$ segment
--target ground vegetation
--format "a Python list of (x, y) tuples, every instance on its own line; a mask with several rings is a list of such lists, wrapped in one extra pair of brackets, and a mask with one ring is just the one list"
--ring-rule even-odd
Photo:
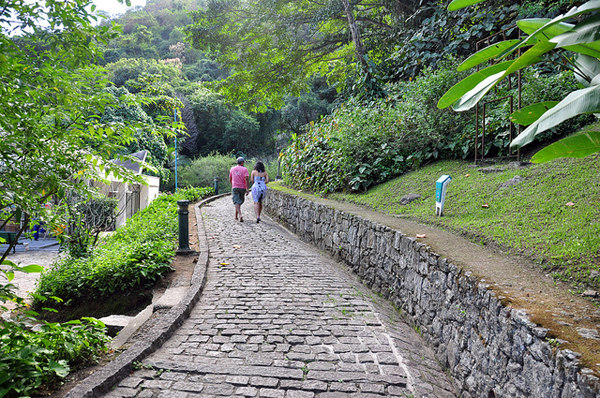
[[(600, 275), (597, 260), (600, 247), (600, 231), (597, 186), (588, 182), (596, 179), (600, 165), (600, 157), (596, 154), (583, 159), (558, 159), (540, 164), (530, 164), (521, 168), (509, 167), (507, 163), (475, 166), (471, 163), (459, 160), (440, 161), (417, 169), (361, 194), (337, 193), (326, 196), (331, 199), (351, 202), (366, 206), (376, 211), (434, 226), (461, 235), (478, 244), (515, 256), (523, 256), (537, 264), (556, 279), (567, 282), (574, 293), (581, 293), (588, 289), (600, 291)], [(435, 182), (443, 174), (452, 176), (448, 189), (442, 218), (435, 215), (436, 191)], [(410, 194), (419, 195), (418, 199), (403, 205), (401, 199)]]

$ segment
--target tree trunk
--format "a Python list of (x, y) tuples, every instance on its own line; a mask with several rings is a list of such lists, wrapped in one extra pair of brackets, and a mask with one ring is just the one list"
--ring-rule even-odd
[(360, 37), (360, 33), (356, 25), (356, 21), (352, 12), (352, 10), (348, 0), (342, 0), (344, 7), (345, 12), (347, 17), (352, 36), (352, 39), (355, 44), (355, 49), (356, 55), (359, 61), (363, 66), (366, 72), (370, 77), (370, 73), (368, 73), (368, 64), (365, 58), (365, 50), (362, 41)]

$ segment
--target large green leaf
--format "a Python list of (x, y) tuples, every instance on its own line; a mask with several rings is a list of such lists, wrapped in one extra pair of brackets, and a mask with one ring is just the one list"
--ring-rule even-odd
[(34, 264), (30, 264), (22, 267), (18, 267), (18, 269), (24, 272), (29, 273), (39, 273), (43, 271), (45, 269), (42, 266)]
[(600, 152), (600, 131), (594, 131), (573, 135), (565, 138), (546, 147), (535, 154), (531, 160), (535, 163), (540, 163), (563, 157), (582, 158), (594, 153)]
[(553, 50), (557, 46), (553, 43), (545, 42), (539, 42), (532, 47), (515, 60), (505, 72), (505, 77), (517, 71), (541, 61), (540, 56), (549, 52)]
[(539, 56), (550, 51), (555, 47), (555, 43), (543, 42), (538, 43), (514, 61), (508, 61), (509, 67), (505, 70), (486, 78), (465, 94), (457, 101), (452, 106), (455, 111), (465, 111), (470, 109), (476, 105), (495, 85), (506, 77), (515, 72), (538, 62), (542, 59)]
[(514, 112), (510, 116), (510, 120), (515, 123), (525, 126), (527, 126), (533, 123), (537, 120), (546, 112), (553, 107), (559, 103), (559, 101), (547, 101), (534, 104), (520, 109)]
[(551, 37), (550, 42), (556, 43), (558, 48), (565, 48), (572, 51), (588, 55), (593, 57), (600, 58), (600, 13), (580, 22), (570, 31), (552, 38)]
[(489, 60), (494, 58), (508, 48), (517, 43), (521, 41), (517, 39), (507, 40), (493, 44), (473, 54), (464, 61), (457, 69), (459, 71), (463, 71), (469, 69), (482, 63)]
[(572, 29), (573, 25), (565, 23), (553, 22), (553, 20), (537, 18), (518, 20), (516, 25), (525, 33), (529, 35), (513, 45), (508, 47), (496, 57), (500, 59), (504, 58), (511, 54), (518, 49), (526, 46), (530, 46), (540, 42), (547, 42), (549, 39), (569, 31)]
[(568, 119), (581, 114), (600, 112), (600, 85), (593, 85), (593, 86), (572, 92), (554, 107), (545, 113), (512, 141), (511, 147), (520, 147), (534, 140), (535, 136), (555, 126)]
[[(571, 9), (568, 13), (560, 15), (549, 21), (546, 19), (527, 19), (516, 22), (519, 28), (529, 35), (519, 43), (512, 46), (504, 51), (499, 57), (505, 57), (513, 52), (520, 47), (533, 44), (536, 40), (548, 40), (554, 37), (569, 31), (573, 28), (573, 25), (563, 22), (576, 16), (595, 11), (600, 10), (600, 0), (593, 0), (586, 3), (580, 7)], [(533, 30), (536, 26), (540, 26), (537, 29)]]
[(574, 75), (578, 82), (584, 87), (589, 87), (591, 81), (598, 75), (600, 75), (600, 62), (597, 58), (585, 55), (580, 54), (576, 54), (573, 59), (573, 63), (575, 66)]
[[(504, 57), (509, 53), (521, 47), (532, 45), (538, 41), (549, 41), (556, 44), (559, 38), (566, 37), (574, 34), (574, 29), (581, 24), (575, 25), (568, 23), (562, 22), (550, 25), (551, 19), (534, 18), (517, 21), (518, 27), (525, 33), (532, 35), (526, 40), (521, 42), (515, 47), (506, 49), (498, 58)], [(595, 43), (591, 41), (578, 43), (574, 41), (574, 36), (560, 45), (556, 46), (571, 51), (596, 57), (600, 56), (600, 42)], [(545, 29), (535, 34), (535, 32), (546, 25), (548, 25)]]
[(52, 372), (59, 376), (60, 377), (65, 378), (69, 373), (70, 368), (66, 362), (67, 361), (61, 360), (62, 361), (57, 361), (50, 359), (48, 363), (48, 371)]
[[(557, 36), (571, 31), (575, 25), (564, 22), (552, 25), (549, 25), (543, 32), (539, 32), (533, 37), (540, 40), (548, 40)], [(553, 20), (545, 18), (530, 18), (517, 21), (517, 26), (525, 33), (530, 36), (548, 24)]]
[(514, 61), (506, 61), (483, 69), (472, 74), (459, 82), (447, 91), (438, 102), (438, 108), (443, 109), (453, 104), (457, 101), (464, 95), (474, 88), (483, 81), (491, 76), (496, 75), (501, 72), (504, 72), (510, 65)]
[(468, 110), (475, 106), (479, 102), (500, 80), (506, 73), (502, 71), (488, 77), (481, 82), (475, 87), (468, 92), (452, 105), (453, 110), (459, 112)]
[(448, 9), (448, 11), (454, 11), (472, 5), (485, 1), (486, 0), (454, 0), (449, 4)]

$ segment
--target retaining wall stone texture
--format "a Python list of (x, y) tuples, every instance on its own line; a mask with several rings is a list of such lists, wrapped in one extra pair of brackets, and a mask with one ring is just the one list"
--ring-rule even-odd
[(531, 322), (525, 313), (502, 305), (494, 292), (474, 277), (432, 251), (429, 247), (398, 231), (355, 215), (346, 213), (296, 196), (271, 189), (264, 204), (266, 212), (304, 240), (346, 262), (365, 284), (391, 301), (421, 332), (434, 349), (441, 364), (448, 369), (463, 397), (482, 398), (496, 397), (501, 398), (531, 397), (548, 398), (597, 397), (579, 366), (579, 353), (553, 348), (546, 340), (547, 330)]

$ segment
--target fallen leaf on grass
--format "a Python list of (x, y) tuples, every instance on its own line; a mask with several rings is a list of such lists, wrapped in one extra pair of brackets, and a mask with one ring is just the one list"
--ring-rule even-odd
[(416, 238), (426, 238), (426, 234), (416, 234)]
[(470, 175), (471, 174), (466, 174), (465, 177), (469, 177)]
[(575, 205), (576, 204), (572, 202), (568, 202), (567, 204), (566, 202), (566, 206), (567, 206), (571, 207)]
[(486, 202), (486, 204), (484, 204), (483, 203), (482, 208), (489, 208), (489, 206)]

